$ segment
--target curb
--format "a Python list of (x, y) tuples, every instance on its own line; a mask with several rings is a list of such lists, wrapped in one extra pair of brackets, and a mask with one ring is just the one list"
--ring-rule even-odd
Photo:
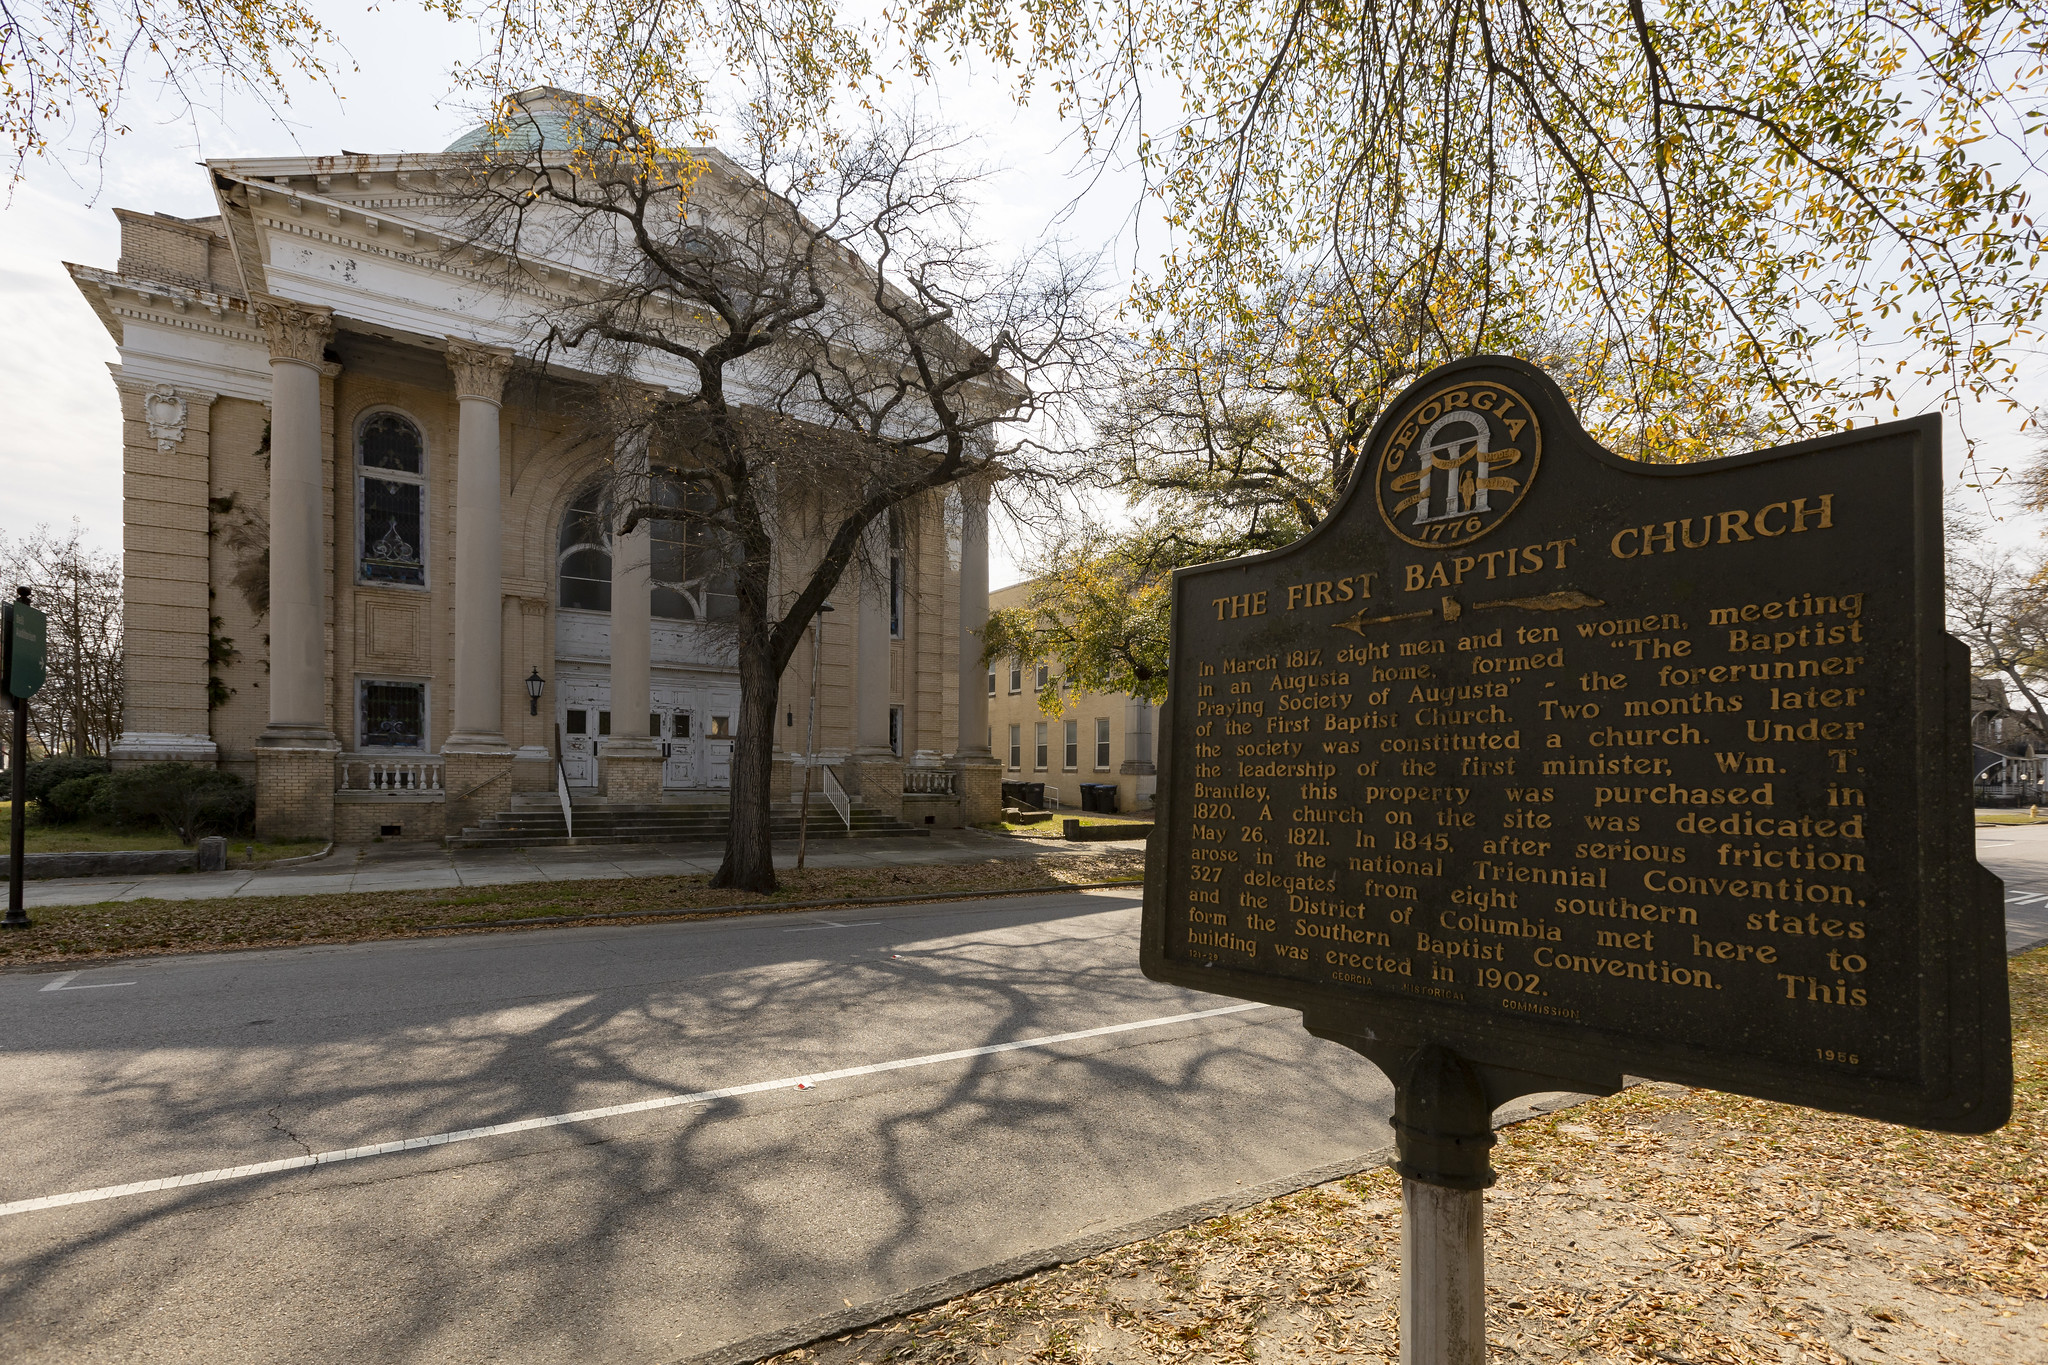
[(336, 848), (334, 841), (330, 840), (318, 853), (303, 855), (288, 859), (280, 859), (258, 866), (252, 865), (248, 870), (252, 872), (274, 868), (310, 863), (328, 857)]
[(1072, 891), (1144, 885), (1143, 877), (1111, 881), (990, 890), (966, 890), (894, 897), (846, 898), (806, 901), (744, 903), (663, 910), (600, 912), (582, 915), (535, 917), (495, 921), (472, 921), (419, 926), (419, 932), (570, 924), (587, 922), (748, 913), (770, 913), (788, 910), (833, 908), (851, 906), (881, 906), (1039, 894), (1059, 894)]
[[(671, 1365), (752, 1365), (771, 1356), (927, 1309), (981, 1289), (1091, 1257), (1170, 1231), (1243, 1210), (1283, 1196), (1384, 1165), (1394, 1154), (1391, 1144), (1345, 1159), (1155, 1215), (1126, 1226), (1042, 1250), (1032, 1251), (871, 1302), (673, 1360)], [(1562, 1093), (1506, 1105), (1494, 1122), (1496, 1129), (1579, 1105), (1589, 1097)]]

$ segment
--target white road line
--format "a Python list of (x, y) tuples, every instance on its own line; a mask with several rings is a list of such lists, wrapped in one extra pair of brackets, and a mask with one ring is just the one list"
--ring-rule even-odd
[(852, 922), (848, 923), (825, 921), (820, 923), (784, 929), (784, 933), (793, 932), (806, 932), (828, 928), (840, 928), (868, 926), (881, 923), (880, 921)]
[(80, 985), (68, 984), (82, 973), (77, 971), (61, 974), (41, 988), (41, 992), (47, 992), (63, 990), (78, 990), (132, 985), (137, 983), (132, 981), (118, 982), (87, 983)]
[(804, 1075), (651, 1099), (240, 1166), (0, 1203), (0, 1217), (313, 1167), (651, 1111), (797, 1087), (809, 1088), (827, 1082), (1165, 1026), (1265, 1008), (1256, 1002), (1211, 1009)]
[(2008, 897), (2006, 904), (2021, 904), (2043, 899), (2046, 893), (2026, 894), (2022, 894)]

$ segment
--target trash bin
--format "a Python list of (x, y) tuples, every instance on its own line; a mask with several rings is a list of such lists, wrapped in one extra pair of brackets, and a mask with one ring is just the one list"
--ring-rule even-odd
[(1003, 781), (1002, 786), (1003, 802), (1035, 810), (1045, 810), (1045, 784), (1041, 782), (1019, 782)]
[(1118, 789), (1114, 784), (1084, 783), (1080, 785), (1082, 810), (1091, 812), (1107, 814), (1118, 814)]

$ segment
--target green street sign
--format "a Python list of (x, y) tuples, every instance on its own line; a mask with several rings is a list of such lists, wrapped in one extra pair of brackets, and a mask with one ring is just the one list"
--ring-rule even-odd
[(6, 690), (11, 697), (26, 699), (35, 695), (45, 681), (46, 615), (26, 602), (6, 603), (4, 627)]

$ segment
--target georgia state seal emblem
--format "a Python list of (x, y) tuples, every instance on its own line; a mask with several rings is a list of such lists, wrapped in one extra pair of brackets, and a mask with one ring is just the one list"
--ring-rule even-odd
[(1541, 452), (1541, 429), (1534, 413), (1518, 393), (1496, 382), (1474, 381), (1448, 386), (1421, 399), (1396, 425), (1374, 465), (1375, 490), (1381, 515), (1389, 529), (1404, 542), (1427, 548), (1449, 548), (1470, 543), (1498, 527), (1527, 495), (1537, 473)]

